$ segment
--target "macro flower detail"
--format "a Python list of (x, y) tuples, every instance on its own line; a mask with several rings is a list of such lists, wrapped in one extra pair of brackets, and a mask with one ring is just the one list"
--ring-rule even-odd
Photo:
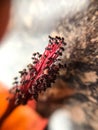
[(48, 45), (45, 49), (44, 53), (41, 55), (38, 51), (37, 53), (33, 53), (33, 58), (32, 56), (33, 63), (28, 65), (28, 69), (23, 69), (23, 71), (19, 71), (21, 79), (19, 83), (18, 84), (17, 77), (15, 77), (14, 86), (11, 90), (11, 92), (14, 92), (15, 96), (15, 104), (26, 104), (28, 100), (32, 99), (36, 99), (37, 101), (38, 95), (41, 91), (45, 91), (47, 88), (51, 86), (51, 82), (52, 84), (55, 80), (59, 72), (59, 69), (64, 67), (61, 63), (61, 59), (62, 53), (64, 50), (64, 45), (66, 45), (65, 41), (64, 43), (64, 38), (61, 38), (57, 36), (54, 38), (50, 36), (49, 37), (49, 41)]
[[(27, 67), (29, 67), (27, 69), (23, 69), (23, 71), (20, 71), (20, 79), (19, 84), (16, 76), (14, 79), (13, 88), (8, 91), (9, 90), (4, 90), (4, 94), (0, 96), (2, 97), (1, 98), (0, 102), (4, 103), (3, 104), (1, 108), (0, 119), (0, 128), (3, 130), (7, 128), (10, 129), (17, 129), (13, 127), (16, 126), (17, 126), (18, 122), (20, 125), (18, 127), (19, 130), (22, 129), (32, 129), (33, 125), (33, 123), (36, 124), (33, 129), (36, 130), (40, 129), (41, 130), (46, 127), (47, 123), (47, 119), (44, 118), (37, 114), (35, 110), (36, 105), (36, 101), (38, 98), (39, 93), (46, 90), (49, 87), (51, 87), (51, 83), (55, 83), (54, 82), (56, 79), (60, 69), (64, 67), (64, 65), (62, 65), (61, 59), (62, 53), (64, 50), (64, 46), (67, 44), (64, 42), (64, 38), (57, 37), (53, 38), (50, 35), (49, 37), (49, 43), (44, 52), (42, 55), (39, 53), (33, 53), (33, 58), (32, 56), (33, 63), (28, 65)], [(24, 120), (23, 126), (21, 122), (20, 124), (19, 122), (21, 119), (25, 119)], [(6, 109), (3, 109), (3, 105), (4, 107)], [(38, 120), (38, 123), (35, 122)], [(30, 118), (30, 120), (27, 119)]]

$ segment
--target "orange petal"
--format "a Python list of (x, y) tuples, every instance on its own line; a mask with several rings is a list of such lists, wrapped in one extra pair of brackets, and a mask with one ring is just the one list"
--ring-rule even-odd
[(34, 109), (36, 109), (36, 101), (34, 100), (29, 100), (27, 103), (27, 105)]
[(25, 106), (21, 105), (22, 106), (18, 106), (7, 118), (3, 123), (1, 129), (2, 130), (43, 130), (45, 127), (47, 123), (47, 119), (44, 119), (38, 115), (35, 111), (28, 106), (26, 104)]
[(7, 89), (4, 85), (0, 83), (0, 118), (1, 118), (3, 114), (4, 114), (7, 109), (9, 102), (7, 99), (10, 95)]
[(8, 91), (4, 84), (0, 82), (0, 95), (2, 92), (6, 92), (4, 91), (8, 92)]

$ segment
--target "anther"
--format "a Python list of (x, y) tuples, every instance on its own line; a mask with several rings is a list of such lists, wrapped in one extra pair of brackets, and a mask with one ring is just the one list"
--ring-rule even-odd
[(36, 56), (36, 53), (33, 53), (33, 56)]
[(49, 35), (49, 38), (52, 40), (54, 40), (54, 38)]
[(63, 45), (67, 45), (67, 43), (63, 42), (62, 41)]
[(17, 80), (18, 78), (19, 77), (14, 77), (14, 80)]
[(57, 36), (55, 38), (59, 40), (61, 40), (61, 38)]
[(64, 51), (64, 48), (62, 47), (59, 48), (63, 51)]

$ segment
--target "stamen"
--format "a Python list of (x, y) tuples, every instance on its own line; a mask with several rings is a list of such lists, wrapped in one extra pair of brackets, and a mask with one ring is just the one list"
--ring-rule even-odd
[(49, 41), (48, 45), (45, 50), (42, 56), (39, 52), (33, 54), (32, 61), (33, 59), (33, 64), (30, 64), (26, 67), (29, 69), (23, 69), (23, 71), (19, 71), (21, 80), (20, 79), (20, 83), (17, 82), (17, 78), (13, 78), (15, 79), (16, 88), (14, 85), (15, 93), (15, 103), (18, 104), (22, 103), (22, 104), (26, 103), (29, 99), (36, 99), (37, 101), (38, 95), (41, 91), (45, 91), (48, 87), (51, 87), (51, 83), (54, 83), (56, 79), (56, 78), (59, 73), (60, 68), (61, 68), (65, 67), (60, 63), (61, 61), (62, 52), (64, 51), (64, 45), (66, 45), (64, 41), (64, 38), (61, 38), (57, 36), (54, 38), (50, 36), (49, 37)]

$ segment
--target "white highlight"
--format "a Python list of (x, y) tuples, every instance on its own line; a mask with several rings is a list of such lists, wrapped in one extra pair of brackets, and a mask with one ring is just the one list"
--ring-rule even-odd
[(68, 111), (62, 109), (60, 110), (55, 111), (51, 117), (50, 116), (49, 126), (49, 130), (74, 130), (71, 119), (70, 120), (70, 115)]

